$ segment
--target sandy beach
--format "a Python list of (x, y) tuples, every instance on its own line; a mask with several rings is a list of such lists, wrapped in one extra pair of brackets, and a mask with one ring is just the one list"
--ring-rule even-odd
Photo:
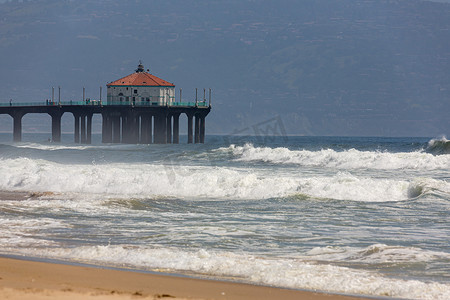
[(7, 299), (140, 299), (228, 299), (232, 300), (245, 299), (310, 299), (319, 300), (324, 299), (353, 300), (362, 298), (285, 289), (221, 281), (197, 279), (182, 277), (162, 275), (80, 266), (21, 260), (8, 258), (0, 258), (0, 299)]

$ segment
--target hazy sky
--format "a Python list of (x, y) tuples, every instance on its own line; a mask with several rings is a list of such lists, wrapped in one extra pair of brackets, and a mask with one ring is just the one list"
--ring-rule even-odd
[[(83, 86), (89, 98), (99, 98), (99, 87), (103, 86), (103, 100), (106, 96), (105, 84), (132, 73), (141, 59), (154, 75), (176, 84), (176, 89), (183, 88), (183, 99), (193, 99), (196, 89), (213, 88), (213, 109), (207, 120), (209, 133), (230, 133), (279, 116), (289, 134), (310, 135), (433, 136), (447, 134), (450, 127), (448, 115), (450, 90), (450, 5), (416, 1), (305, 0), (255, 1), (244, 0), (216, 1), (94, 1), (46, 1), (28, 2), (15, 7), (0, 7), (0, 50), (4, 58), (0, 62), (0, 102), (8, 102), (10, 98), (17, 102), (42, 101), (51, 97), (51, 88), (61, 86), (63, 100), (81, 100)], [(10, 126), (9, 116), (0, 116), (0, 126)], [(35, 123), (29, 115), (24, 118), (25, 130)]]

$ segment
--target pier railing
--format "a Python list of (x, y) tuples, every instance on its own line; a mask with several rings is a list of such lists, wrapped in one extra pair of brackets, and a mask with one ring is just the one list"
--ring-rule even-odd
[(205, 107), (210, 106), (206, 100), (201, 101), (185, 102), (170, 102), (166, 103), (158, 102), (131, 102), (133, 101), (113, 102), (109, 103), (98, 100), (87, 100), (85, 101), (64, 101), (56, 102), (58, 101), (34, 102), (18, 102), (0, 103), (0, 106), (5, 107), (10, 106), (14, 107), (33, 106), (63, 106), (70, 105), (91, 106), (95, 105), (102, 106), (171, 106), (194, 107)]

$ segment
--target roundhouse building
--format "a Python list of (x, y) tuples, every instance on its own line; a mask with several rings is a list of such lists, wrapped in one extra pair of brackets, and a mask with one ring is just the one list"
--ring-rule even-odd
[(174, 84), (157, 77), (145, 71), (142, 63), (140, 63), (134, 73), (107, 84), (107, 103), (110, 104), (124, 105), (128, 104), (153, 105), (166, 105), (175, 102), (175, 86)]

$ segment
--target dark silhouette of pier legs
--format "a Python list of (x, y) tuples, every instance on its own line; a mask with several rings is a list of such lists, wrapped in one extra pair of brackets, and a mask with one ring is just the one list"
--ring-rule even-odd
[(168, 143), (172, 143), (172, 115), (168, 115), (166, 121), (167, 122), (166, 131), (167, 137), (166, 142)]
[(152, 143), (163, 144), (170, 143), (179, 144), (179, 118), (182, 113), (187, 115), (187, 127), (188, 143), (203, 143), (205, 138), (205, 118), (210, 111), (210, 107), (152, 106), (148, 105), (134, 106), (112, 106), (71, 104), (69, 105), (57, 105), (14, 106), (4, 107), (0, 106), (0, 114), (9, 114), (14, 120), (13, 135), (14, 141), (19, 142), (22, 138), (22, 119), (25, 114), (32, 113), (44, 113), (50, 115), (52, 126), (52, 142), (61, 142), (61, 118), (64, 113), (71, 113), (74, 117), (74, 142), (88, 144), (92, 143), (92, 119), (94, 114), (102, 114), (102, 143), (126, 143), (135, 144), (139, 143), (148, 144)]
[(112, 127), (112, 142), (115, 143), (120, 143), (121, 141), (121, 129), (120, 131), (121, 125), (121, 120), (120, 116), (113, 116), (115, 117), (111, 117)]
[(76, 143), (80, 143), (80, 115), (78, 114), (74, 114), (74, 142)]
[(194, 124), (195, 132), (195, 143), (200, 143), (200, 117), (199, 115), (195, 115), (195, 126)]
[(86, 136), (86, 144), (91, 144), (92, 142), (92, 119), (93, 115), (91, 114), (89, 114), (85, 117), (87, 117), (87, 126), (86, 131), (87, 129)]
[(179, 119), (180, 113), (173, 115), (173, 142), (174, 144), (178, 144), (179, 142)]
[(121, 142), (124, 143), (128, 143), (129, 139), (128, 121), (128, 119), (126, 115), (122, 115), (121, 118), (122, 135)]
[(22, 117), (20, 116), (15, 116), (14, 119), (13, 137), (14, 142), (21, 142), (22, 138)]
[(139, 118), (132, 112), (130, 112), (125, 115), (122, 115), (122, 143), (135, 144), (137, 144), (139, 140)]
[(193, 143), (193, 115), (189, 114), (186, 114), (188, 119), (188, 129), (187, 127), (188, 135), (188, 143)]
[(21, 142), (22, 138), (22, 119), (24, 115), (25, 114), (19, 111), (12, 114), (14, 126), (13, 124), (13, 141), (16, 142)]
[(145, 144), (150, 144), (152, 141), (152, 123), (151, 125), (152, 120), (152, 116), (150, 115), (141, 115), (141, 132), (140, 143)]
[(200, 141), (198, 142), (203, 143), (204, 143), (205, 137), (205, 116), (202, 115), (200, 118)]
[(134, 114), (132, 114), (131, 119), (131, 129), (130, 127), (131, 133), (131, 139), (130, 143), (134, 144), (138, 144), (140, 139), (140, 116), (138, 116)]
[(122, 140), (123, 142), (129, 144), (133, 143), (133, 133), (134, 135), (133, 129), (133, 125), (134, 121), (130, 112), (126, 117), (126, 129), (124, 133), (123, 131)]
[(141, 128), (140, 131), (141, 132), (140, 137), (139, 143), (144, 144), (148, 144), (148, 124), (149, 120), (148, 116), (142, 115), (140, 117), (141, 120), (140, 125)]
[(112, 135), (113, 137), (112, 117), (107, 113), (102, 113), (102, 143), (111, 143), (113, 140)]
[(166, 115), (162, 113), (155, 115), (154, 130), (154, 142), (158, 144), (166, 144), (167, 142), (167, 126)]
[(81, 115), (80, 120), (81, 118), (81, 142), (82, 144), (86, 144), (86, 117), (85, 115)]
[(51, 113), (50, 115), (52, 119), (52, 142), (61, 142), (61, 121), (62, 113), (60, 112), (53, 112), (55, 113)]
[(149, 143), (152, 143), (153, 141), (153, 127), (155, 126), (152, 126), (154, 121), (154, 117), (152, 116), (150, 116), (149, 123)]
[[(82, 114), (78, 113), (73, 113), (75, 122), (74, 123), (74, 142), (77, 143), (87, 144), (91, 144), (92, 138), (92, 121), (93, 113)], [(107, 125), (103, 124), (102, 134), (106, 134), (102, 137), (102, 141), (104, 141), (107, 135), (106, 131)], [(103, 122), (106, 121), (104, 117)]]

